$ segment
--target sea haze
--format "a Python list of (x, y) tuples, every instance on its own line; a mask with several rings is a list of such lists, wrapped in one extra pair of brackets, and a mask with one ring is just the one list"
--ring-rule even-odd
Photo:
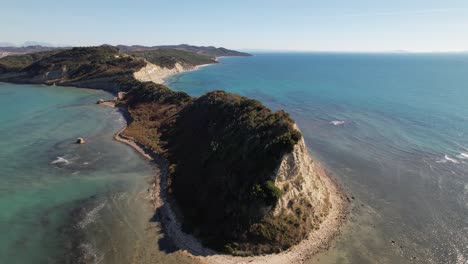
[(377, 259), (381, 263), (466, 263), (468, 258), (468, 143), (468, 54), (442, 54), (288, 53), (256, 53), (254, 57), (240, 58), (221, 58), (219, 64), (174, 76), (165, 83), (171, 88), (197, 96), (212, 90), (225, 90), (257, 99), (274, 109), (284, 109), (295, 119), (301, 129), (312, 154), (325, 165), (346, 190), (352, 202), (351, 220), (331, 250), (316, 257), (309, 263), (375, 263)]

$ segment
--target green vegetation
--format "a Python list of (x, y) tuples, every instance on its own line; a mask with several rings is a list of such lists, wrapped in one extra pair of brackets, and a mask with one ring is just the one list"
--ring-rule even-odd
[(218, 48), (211, 46), (195, 46), (184, 44), (179, 45), (170, 45), (154, 46), (150, 47), (138, 45), (130, 46), (121, 45), (117, 46), (121, 51), (125, 52), (138, 51), (161, 50), (167, 49), (183, 51), (189, 52), (193, 54), (205, 55), (209, 57), (230, 56), (251, 56), (251, 54), (246, 53), (227, 49), (222, 47)]
[(257, 101), (221, 91), (214, 91), (196, 99), (181, 110), (173, 125), (168, 127), (163, 126), (161, 140), (167, 144), (167, 157), (174, 167), (171, 176), (172, 184), (170, 188), (179, 204), (184, 216), (184, 228), (188, 231), (198, 234), (209, 247), (221, 250), (235, 242), (241, 245), (249, 242), (249, 238), (263, 236), (251, 228), (253, 224), (262, 222), (268, 209), (274, 207), (282, 192), (275, 186), (272, 177), (284, 154), (290, 152), (300, 137), (300, 133), (293, 129), (293, 122), (284, 111), (273, 112)]
[(186, 67), (194, 66), (198, 65), (216, 63), (214, 59), (206, 55), (194, 53), (192, 52), (181, 50), (166, 48), (160, 48), (155, 50), (135, 51), (126, 52), (137, 57), (141, 57), (154, 64), (171, 69), (174, 68), (176, 63), (179, 63)]
[(54, 50), (50, 51), (46, 51), (40, 52), (21, 55), (12, 55), (0, 58), (0, 74), (10, 71), (18, 71), (32, 64), (33, 63), (42, 59), (61, 52), (61, 50)]
[(109, 91), (116, 92), (120, 89), (116, 85), (116, 80), (125, 76), (130, 78), (134, 72), (144, 67), (146, 63), (142, 58), (138, 58), (121, 53), (117, 48), (109, 46), (102, 46), (98, 47), (74, 48), (59, 51), (57, 50), (45, 52), (27, 54), (16, 56), (8, 56), (0, 59), (0, 64), (6, 65), (0, 73), (0, 80), (12, 82), (27, 83), (58, 84), (103, 89)]
[(199, 54), (203, 54), (211, 57), (228, 56), (251, 56), (250, 54), (242, 52), (227, 49), (222, 47), (218, 48), (211, 46), (195, 46), (184, 44), (180, 44), (182, 45), (175, 45), (159, 46), (159, 48), (168, 48), (182, 50), (190, 52)]
[(66, 71), (61, 77), (66, 79), (67, 81), (74, 80), (81, 78), (93, 78), (126, 74), (130, 74), (144, 66), (146, 64), (141, 60), (120, 54), (118, 49), (110, 46), (99, 46), (101, 47), (78, 48), (73, 48), (45, 58), (32, 64), (24, 69), (29, 74), (35, 75), (53, 71)]

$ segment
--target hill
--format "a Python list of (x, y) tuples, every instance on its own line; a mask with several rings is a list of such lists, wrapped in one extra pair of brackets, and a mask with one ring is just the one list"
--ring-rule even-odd
[(198, 54), (205, 55), (212, 58), (216, 57), (225, 56), (251, 56), (251, 54), (246, 53), (228, 49), (221, 47), (217, 48), (212, 46), (196, 46), (185, 44), (178, 45), (172, 45), (150, 46), (152, 47), (137, 45), (131, 46), (119, 45), (117, 46), (120, 50), (125, 51), (145, 51), (150, 50), (165, 49), (180, 50)]
[(0, 76), (0, 80), (10, 82), (23, 83), (52, 84), (94, 88), (101, 88), (108, 91), (115, 92), (119, 90), (114, 81), (125, 76), (132, 76), (133, 72), (145, 66), (146, 62), (141, 58), (136, 58), (125, 54), (121, 54), (117, 48), (106, 46), (99, 47), (75, 48), (63, 50), (55, 50), (44, 52), (10, 56), (0, 58)]
[(7, 43), (5, 43), (5, 45), (0, 46), (0, 52), (8, 52), (14, 54), (19, 54), (32, 53), (37, 52), (54, 50), (59, 49), (65, 49), (68, 47), (56, 47), (37, 45), (33, 45), (21, 46), (19, 47), (11, 45), (11, 46)]
[(125, 52), (136, 57), (141, 57), (154, 64), (163, 67), (171, 69), (175, 67), (176, 63), (180, 63), (184, 67), (191, 67), (199, 65), (217, 63), (214, 59), (210, 57), (205, 55), (182, 50), (173, 49), (169, 48), (161, 48), (153, 50), (131, 51)]
[(0, 73), (4, 73), (14, 71), (19, 71), (35, 62), (47, 57), (51, 56), (61, 51), (62, 50), (52, 50), (50, 51), (46, 51), (38, 52), (22, 55), (13, 55), (7, 56), (3, 58), (0, 58)]

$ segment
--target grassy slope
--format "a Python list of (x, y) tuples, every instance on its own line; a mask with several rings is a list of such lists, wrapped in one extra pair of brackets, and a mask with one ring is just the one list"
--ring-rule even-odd
[(250, 54), (227, 49), (222, 47), (218, 48), (211, 46), (195, 46), (184, 44), (180, 44), (182, 45), (175, 45), (159, 46), (162, 48), (169, 48), (187, 51), (199, 54), (202, 54), (213, 57), (224, 56), (251, 56)]
[(145, 65), (143, 61), (120, 54), (118, 49), (108, 46), (100, 46), (102, 47), (78, 48), (70, 49), (42, 59), (23, 69), (30, 74), (41, 74), (50, 71), (61, 69), (66, 65), (67, 71), (66, 78), (69, 80), (74, 80), (82, 78), (92, 78), (112, 75), (132, 73)]
[(160, 49), (141, 51), (131, 51), (126, 53), (136, 56), (144, 58), (148, 61), (154, 64), (164, 67), (172, 69), (176, 63), (180, 63), (184, 66), (195, 66), (199, 65), (206, 64), (216, 63), (216, 61), (207, 55), (199, 54), (187, 51), (172, 49)]
[(0, 59), (0, 73), (6, 72), (9, 71), (17, 71), (22, 69), (41, 59), (48, 57), (57, 53), (61, 52), (61, 50), (53, 50), (51, 51), (46, 51), (40, 52), (21, 55), (12, 55), (1, 58)]
[(137, 45), (129, 46), (121, 45), (117, 46), (120, 50), (125, 52), (136, 51), (143, 51), (163, 49), (167, 49), (183, 51), (189, 52), (195, 54), (204, 55), (209, 57), (228, 56), (251, 56), (251, 54), (240, 52), (234, 50), (230, 50), (222, 47), (218, 48), (211, 46), (195, 46), (184, 44), (179, 45), (172, 45), (152, 46), (152, 47)]

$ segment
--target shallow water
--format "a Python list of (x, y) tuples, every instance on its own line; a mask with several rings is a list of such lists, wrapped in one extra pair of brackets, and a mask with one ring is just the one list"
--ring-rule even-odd
[(170, 78), (166, 84), (173, 89), (184, 91), (196, 96), (212, 90), (227, 90), (257, 99), (274, 109), (285, 109), (297, 122), (313, 155), (323, 163), (344, 187), (352, 200), (352, 211), (350, 220), (343, 230), (343, 234), (330, 250), (314, 257), (308, 263), (468, 263), (468, 71), (468, 54), (407, 54), (265, 53), (259, 53), (252, 57), (242, 58), (222, 58), (220, 64), (202, 68), (198, 71), (181, 74)]
[[(98, 106), (94, 103), (100, 98), (113, 98), (110, 94), (100, 91), (74, 88), (27, 85), (0, 84), (0, 263), (184, 263), (186, 259), (175, 254), (159, 250), (158, 242), (161, 237), (158, 224), (150, 221), (154, 213), (148, 199), (148, 182), (156, 172), (156, 168), (128, 146), (113, 140), (113, 134), (125, 125), (123, 118), (115, 109)], [(77, 137), (84, 137), (88, 142), (83, 145), (73, 144)]]

